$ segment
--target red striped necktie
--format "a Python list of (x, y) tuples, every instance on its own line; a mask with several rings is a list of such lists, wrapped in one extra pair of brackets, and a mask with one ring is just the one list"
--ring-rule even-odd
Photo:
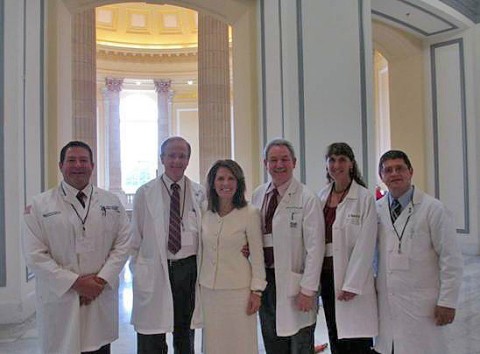
[(180, 200), (180, 187), (176, 182), (171, 185), (172, 193), (171, 192), (170, 210), (169, 233), (168, 244), (168, 249), (171, 253), (176, 254), (181, 248), (181, 229)]

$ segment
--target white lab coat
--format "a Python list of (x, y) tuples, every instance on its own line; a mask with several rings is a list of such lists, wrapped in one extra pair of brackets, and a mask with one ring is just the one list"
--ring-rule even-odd
[(379, 218), (378, 232), (379, 268), (377, 283), (379, 310), (379, 335), (376, 341), (376, 352), (391, 354), (393, 341), (395, 354), (410, 354), (414, 353), (431, 354), (447, 353), (443, 327), (435, 325), (434, 310), (436, 305), (456, 308), (462, 277), (463, 259), (457, 245), (456, 234), (451, 216), (441, 202), (415, 188), (412, 201), (402, 212), (394, 224), (399, 234), (409, 218), (402, 241), (401, 254), (407, 257), (407, 262), (398, 262), (398, 252), (399, 242), (391, 222), (388, 197), (384, 197), (377, 202), (377, 210)]
[[(109, 192), (93, 187), (89, 212), (85, 225), (85, 236), (82, 236), (82, 225), (73, 207), (84, 217), (87, 209), (83, 209), (74, 195), (68, 192), (62, 185), (34, 197), (31, 206), (27, 207), (24, 217), (25, 225), (23, 243), (26, 262), (36, 277), (37, 321), (43, 353), (71, 353), (75, 354), (84, 351), (94, 351), (118, 338), (118, 277), (128, 257), (130, 233), (128, 218), (118, 198)], [(78, 293), (70, 288), (78, 276), (92, 273), (96, 274), (108, 282), (101, 294), (87, 306), (80, 306)], [(79, 249), (81, 237), (88, 242), (85, 248)]]
[[(378, 321), (376, 291), (374, 286), (373, 267), (373, 260), (377, 234), (377, 217), (374, 198), (367, 189), (352, 181), (349, 191), (341, 203), (337, 206), (335, 219), (332, 230), (332, 239), (335, 293), (336, 298), (342, 290), (358, 294), (352, 300), (348, 301), (335, 300), (336, 324), (339, 338), (352, 338), (373, 337), (378, 334)], [(326, 203), (332, 187), (332, 183), (323, 188), (319, 195), (322, 211)]]
[[(290, 336), (296, 334), (299, 330), (316, 323), (317, 311), (302, 312), (297, 309), (295, 299), (301, 288), (315, 292), (318, 290), (319, 282), (325, 247), (324, 232), (324, 220), (319, 204), (318, 198), (305, 186), (293, 178), (287, 190), (279, 203), (274, 215), (272, 226), (275, 266), (276, 292), (276, 328), (278, 336)], [(269, 184), (267, 183), (258, 187), (254, 192), (252, 199), (252, 204), (261, 209), (265, 194)]]
[[(169, 220), (164, 220), (164, 206), (162, 194), (163, 185), (160, 178), (156, 178), (139, 188), (135, 196), (132, 220), (132, 252), (131, 267), (133, 275), (133, 304), (131, 321), (136, 331), (143, 334), (153, 334), (173, 332), (174, 315), (173, 310), (173, 300), (170, 283), (167, 260), (167, 249)], [(193, 210), (185, 210), (185, 227), (192, 225), (200, 234), (201, 226), (201, 204), (205, 197), (204, 188), (185, 177), (186, 185), (186, 192), (190, 194), (193, 205)], [(198, 291), (196, 297), (198, 302)]]

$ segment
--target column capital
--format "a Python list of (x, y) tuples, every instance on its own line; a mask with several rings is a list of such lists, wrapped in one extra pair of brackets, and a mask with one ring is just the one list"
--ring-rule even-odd
[(160, 79), (154, 80), (156, 79), (153, 80), (155, 87), (155, 89), (157, 93), (169, 93), (171, 86), (172, 79)]
[(110, 77), (106, 77), (105, 80), (105, 86), (108, 91), (113, 92), (120, 92), (122, 89), (123, 79), (114, 78)]

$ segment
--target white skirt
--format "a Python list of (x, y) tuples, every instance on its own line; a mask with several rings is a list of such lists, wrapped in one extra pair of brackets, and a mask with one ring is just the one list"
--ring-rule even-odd
[(211, 289), (201, 286), (201, 293), (204, 321), (203, 335), (204, 343), (204, 354), (258, 354), (257, 327), (257, 314), (248, 316), (246, 311), (250, 294), (250, 289), (220, 290)]

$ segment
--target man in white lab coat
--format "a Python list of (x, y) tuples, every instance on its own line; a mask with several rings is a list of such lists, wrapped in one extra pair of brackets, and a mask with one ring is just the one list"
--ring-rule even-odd
[(396, 150), (387, 151), (379, 160), (379, 175), (389, 190), (385, 197), (377, 201), (377, 211), (379, 219), (378, 234), (378, 248), (379, 254), (377, 286), (379, 309), (379, 334), (376, 340), (375, 350), (380, 353), (410, 354), (414, 353), (431, 354), (447, 353), (443, 327), (453, 322), (462, 278), (463, 259), (458, 247), (452, 217), (443, 204), (438, 200), (422, 192), (411, 184), (413, 169), (409, 159), (404, 152)]
[(292, 176), (296, 163), (295, 153), (291, 143), (283, 139), (275, 139), (268, 143), (264, 151), (264, 164), (272, 180), (257, 188), (253, 194), (252, 203), (261, 209), (266, 270), (268, 285), (263, 293), (260, 317), (265, 348), (268, 354), (314, 353), (314, 335), (317, 313), (317, 293), (324, 253), (324, 221), (317, 196)]
[(94, 167), (92, 151), (88, 145), (79, 141), (72, 141), (61, 150), (59, 166), (64, 178), (59, 186), (33, 198), (31, 205), (27, 206), (24, 217), (25, 224), (23, 242), (26, 263), (36, 276), (37, 321), (42, 352), (47, 354), (82, 353), (110, 354), (110, 343), (118, 337), (118, 277), (128, 257), (130, 233), (128, 218), (122, 205), (117, 197), (111, 193), (90, 185), (90, 178)]
[(190, 144), (182, 137), (171, 137), (162, 142), (160, 159), (166, 170), (162, 175), (140, 187), (135, 196), (132, 221), (132, 245), (133, 253), (131, 261), (133, 276), (133, 298), (132, 323), (137, 333), (137, 354), (166, 354), (168, 351), (165, 334), (173, 331), (174, 354), (194, 354), (194, 331), (190, 329), (195, 303), (196, 292), (195, 287), (197, 275), (197, 255), (201, 222), (201, 203), (205, 197), (204, 188), (184, 175), (189, 161), (191, 150)]

